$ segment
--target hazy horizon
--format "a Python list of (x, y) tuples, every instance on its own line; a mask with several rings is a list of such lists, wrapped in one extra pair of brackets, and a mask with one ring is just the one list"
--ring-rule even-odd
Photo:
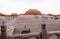
[(0, 12), (1, 12), (5, 14), (17, 13), (20, 14), (24, 13), (29, 9), (36, 9), (40, 11), (45, 14), (49, 13), (56, 14), (60, 14), (60, 0), (0, 0)]

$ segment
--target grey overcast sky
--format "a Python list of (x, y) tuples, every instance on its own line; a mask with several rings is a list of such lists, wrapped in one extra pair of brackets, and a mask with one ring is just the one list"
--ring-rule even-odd
[(17, 14), (24, 13), (29, 9), (36, 9), (42, 12), (43, 13), (47, 14), (48, 13), (56, 14), (60, 14), (60, 0), (0, 0), (0, 12), (1, 12), (5, 14), (10, 14), (14, 12), (19, 13)]

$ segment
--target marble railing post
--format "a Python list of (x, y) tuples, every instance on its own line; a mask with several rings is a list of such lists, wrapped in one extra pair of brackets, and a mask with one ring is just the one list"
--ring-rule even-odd
[(7, 28), (4, 24), (4, 21), (1, 26), (1, 39), (7, 39)]
[(42, 24), (41, 26), (42, 30), (41, 34), (42, 34), (41, 38), (42, 36), (42, 39), (48, 39), (47, 35), (46, 24)]

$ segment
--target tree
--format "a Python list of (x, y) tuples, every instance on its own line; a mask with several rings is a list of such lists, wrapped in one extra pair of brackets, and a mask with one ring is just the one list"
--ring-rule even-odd
[(11, 16), (17, 16), (17, 13), (12, 13)]
[(0, 16), (5, 16), (5, 14), (1, 13), (0, 12)]
[(49, 16), (53, 16), (54, 15), (50, 13), (46, 14)]
[(41, 12), (36, 9), (29, 9), (28, 12), (27, 10), (25, 14), (28, 15), (41, 15)]
[(13, 13), (9, 16), (12, 16), (14, 20), (15, 17), (16, 19), (18, 15), (16, 14), (18, 13)]

